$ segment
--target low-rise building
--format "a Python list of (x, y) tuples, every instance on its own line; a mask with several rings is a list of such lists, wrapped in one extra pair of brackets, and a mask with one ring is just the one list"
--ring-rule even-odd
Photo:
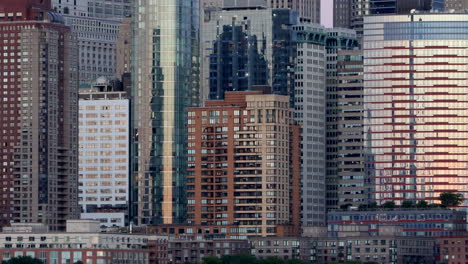
[(168, 258), (170, 263), (201, 263), (204, 257), (217, 257), (219, 258), (223, 256), (245, 254), (249, 254), (250, 250), (250, 245), (248, 240), (226, 239), (215, 239), (211, 240), (197, 239), (175, 239), (168, 242)]
[(330, 212), (328, 215), (328, 236), (333, 237), (337, 237), (340, 226), (351, 224), (360, 224), (367, 225), (371, 236), (378, 236), (380, 229), (385, 226), (400, 226), (403, 228), (402, 233), (403, 236), (432, 237), (455, 236), (467, 235), (466, 226), (466, 212), (459, 211), (442, 208), (429, 208), (425, 209), (403, 208), (387, 209), (379, 208), (375, 209), (362, 211), (355, 210), (339, 211)]
[(436, 239), (431, 237), (411, 237), (403, 236), (403, 231), (401, 226), (382, 226), (379, 230), (378, 235), (374, 236), (370, 231), (368, 225), (360, 225), (350, 224), (341, 226), (335, 237), (318, 236), (314, 238), (310, 237), (271, 237), (267, 238), (257, 237), (251, 238), (251, 254), (260, 259), (265, 259), (271, 257), (276, 257), (287, 260), (290, 259), (299, 259), (308, 262), (324, 264), (327, 263), (339, 263), (350, 261), (396, 264), (419, 263), (435, 263), (436, 253)]
[(322, 238), (307, 241), (308, 245), (303, 245), (304, 251), (301, 256), (302, 260), (314, 261), (318, 263), (328, 263), (349, 261), (353, 261), (395, 264), (420, 263), (434, 263), (435, 255), (435, 239), (428, 237), (411, 237), (403, 236), (402, 226), (384, 226), (380, 228), (378, 236), (370, 235), (368, 226), (364, 225), (348, 225), (341, 228), (336, 237)]
[[(160, 245), (167, 244), (167, 237), (163, 236), (120, 233), (104, 233), (100, 232), (99, 221), (91, 220), (67, 220), (67, 232), (48, 232), (48, 227), (42, 224), (16, 223), (12, 223), (11, 227), (6, 227), (0, 235), (0, 262), (8, 260), (14, 257), (23, 256), (30, 256), (39, 259), (45, 263), (62, 264), (74, 263), (78, 261), (89, 264), (109, 264), (132, 263), (136, 264), (159, 263), (168, 263), (163, 259), (159, 259), (156, 257), (165, 256), (165, 249)], [(152, 256), (154, 261), (150, 262), (150, 256)], [(153, 248), (148, 246), (153, 244)]]
[(287, 260), (290, 259), (297, 259), (301, 257), (301, 245), (305, 244), (306, 238), (296, 237), (254, 237), (250, 239), (251, 243), (251, 254), (255, 256), (260, 259), (264, 259), (272, 257), (276, 257)]
[(452, 264), (464, 263), (468, 263), (468, 236), (458, 236), (456, 237), (447, 237), (439, 238), (438, 241), (439, 263)]

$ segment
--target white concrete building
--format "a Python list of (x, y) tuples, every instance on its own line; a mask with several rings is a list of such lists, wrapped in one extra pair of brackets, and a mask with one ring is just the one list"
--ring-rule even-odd
[(129, 101), (126, 97), (126, 92), (113, 91), (106, 78), (99, 78), (93, 88), (80, 90), (79, 113), (79, 202), (83, 209), (81, 219), (99, 219), (102, 225), (111, 226), (124, 226), (128, 207), (128, 199), (129, 179), (128, 175), (129, 151)]
[[(325, 127), (326, 87), (325, 76), (326, 54), (325, 40), (326, 30), (324, 27), (317, 24), (301, 24), (293, 26), (297, 44), (297, 53), (295, 75), (295, 118), (302, 126), (302, 182), (303, 186), (302, 197), (303, 206), (302, 224), (304, 227), (317, 226), (323, 225), (325, 220), (325, 198), (326, 194), (325, 183)], [(315, 42), (308, 41), (316, 38)]]

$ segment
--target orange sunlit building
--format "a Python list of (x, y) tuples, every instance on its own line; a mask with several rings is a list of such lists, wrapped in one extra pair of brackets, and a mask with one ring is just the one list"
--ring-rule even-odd
[(189, 109), (188, 132), (187, 220), (188, 224), (206, 226), (237, 226), (237, 230), (230, 230), (230, 234), (236, 234), (236, 239), (251, 236), (298, 235), (299, 231), (300, 215), (300, 128), (293, 124), (292, 113), (289, 103), (289, 97), (271, 94), (266, 94), (262, 91), (250, 91), (248, 92), (226, 92), (224, 100), (207, 101), (203, 107)]

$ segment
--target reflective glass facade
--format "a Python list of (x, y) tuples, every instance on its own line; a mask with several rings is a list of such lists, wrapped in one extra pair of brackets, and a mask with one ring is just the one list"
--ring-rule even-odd
[(206, 14), (203, 24), (201, 37), (202, 66), (201, 77), (203, 92), (202, 96), (204, 100), (209, 99), (222, 98), (222, 94), (227, 91), (245, 90), (256, 84), (265, 84), (272, 86), (274, 94), (293, 95), (294, 79), (294, 74), (291, 70), (294, 66), (294, 58), (295, 54), (291, 28), (298, 21), (296, 12), (286, 9), (276, 9), (260, 8), (256, 9), (236, 7), (224, 10), (216, 10)]
[(186, 142), (187, 134), (186, 130), (187, 116), (186, 108), (195, 104), (198, 97), (198, 1), (192, 0), (140, 0), (135, 2), (133, 55), (132, 120), (132, 176), (131, 197), (132, 201), (131, 220), (139, 224), (169, 224), (183, 222), (185, 217), (185, 198)]
[(467, 86), (468, 54), (468, 35), (463, 28), (468, 20), (468, 14), (416, 14), (412, 16), (382, 16), (365, 18), (364, 52), (365, 122), (366, 174), (369, 185), (370, 197), (380, 203), (393, 199), (398, 203), (404, 200), (438, 202), (439, 193), (450, 191), (462, 193), (467, 198), (468, 172), (467, 168), (468, 156), (468, 90)]

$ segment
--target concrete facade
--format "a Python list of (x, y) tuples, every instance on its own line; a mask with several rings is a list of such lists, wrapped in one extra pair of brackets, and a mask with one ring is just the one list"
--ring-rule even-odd
[(82, 208), (81, 218), (92, 219), (98, 219), (102, 221), (101, 225), (110, 226), (125, 226), (127, 222), (126, 218), (129, 202), (129, 166), (129, 139), (130, 105), (126, 92), (122, 91), (112, 85), (107, 79), (102, 77), (97, 80), (91, 89), (80, 89), (79, 112), (79, 127), (80, 131), (79, 144), (79, 184), (79, 203)]

